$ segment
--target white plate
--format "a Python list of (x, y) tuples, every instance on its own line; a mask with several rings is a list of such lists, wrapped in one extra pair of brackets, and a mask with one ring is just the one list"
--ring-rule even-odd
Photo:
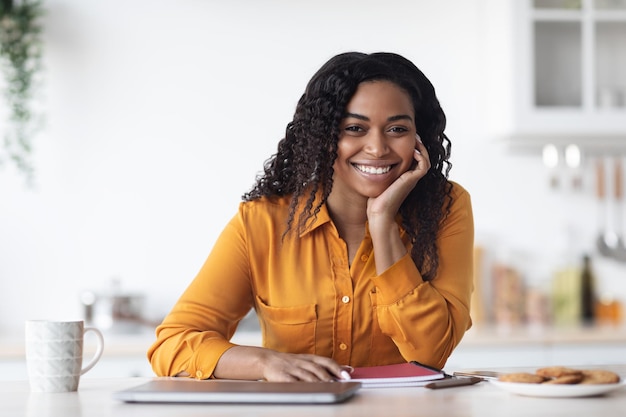
[(621, 388), (626, 387), (626, 382), (622, 382), (611, 384), (575, 384), (571, 385), (561, 384), (541, 384), (519, 383), (505, 382), (494, 380), (488, 381), (499, 388), (515, 394), (527, 396), (542, 397), (585, 397), (602, 395)]

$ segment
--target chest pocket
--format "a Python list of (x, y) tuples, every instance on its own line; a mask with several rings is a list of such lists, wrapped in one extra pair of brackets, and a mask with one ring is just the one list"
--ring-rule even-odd
[(317, 321), (316, 304), (282, 307), (270, 306), (257, 296), (257, 308), (263, 339), (264, 347), (282, 352), (315, 354), (315, 346)]

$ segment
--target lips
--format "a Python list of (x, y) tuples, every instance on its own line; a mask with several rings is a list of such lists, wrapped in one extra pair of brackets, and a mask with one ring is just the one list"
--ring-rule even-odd
[(387, 173), (391, 170), (393, 166), (392, 165), (380, 166), (374, 166), (359, 164), (353, 164), (354, 167), (358, 170), (364, 173), (374, 175), (382, 175)]

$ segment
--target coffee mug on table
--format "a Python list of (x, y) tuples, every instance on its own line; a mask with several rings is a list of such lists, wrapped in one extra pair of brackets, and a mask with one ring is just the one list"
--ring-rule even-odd
[[(26, 359), (31, 391), (38, 392), (68, 392), (77, 390), (81, 375), (92, 369), (101, 357), (104, 346), (104, 340), (102, 334), (98, 329), (91, 327), (85, 327), (83, 321), (62, 321), (28, 320), (25, 326), (25, 337)], [(90, 362), (83, 367), (83, 347), (84, 335), (88, 332), (93, 332), (97, 337), (98, 341), (96, 351)]]

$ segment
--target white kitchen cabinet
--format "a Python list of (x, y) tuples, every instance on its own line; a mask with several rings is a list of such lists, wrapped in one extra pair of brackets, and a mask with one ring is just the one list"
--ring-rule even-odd
[(515, 54), (516, 91), (515, 104), (515, 130), (514, 141), (522, 141), (534, 147), (549, 143), (563, 144), (576, 143), (585, 148), (626, 148), (626, 102), (626, 0), (522, 0), (516, 2), (517, 40)]

